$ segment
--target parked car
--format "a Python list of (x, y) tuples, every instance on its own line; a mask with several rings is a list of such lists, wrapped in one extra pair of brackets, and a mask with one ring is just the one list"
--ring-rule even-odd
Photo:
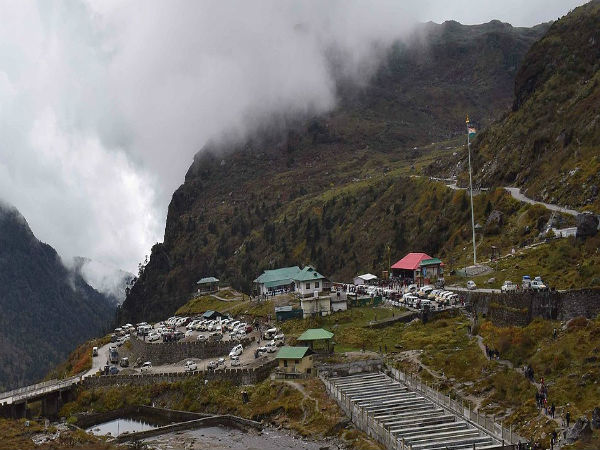
[(427, 298), (429, 294), (433, 289), (433, 287), (428, 285), (421, 287), (417, 294), (420, 298)]
[(233, 356), (235, 357), (231, 357), (231, 365), (232, 367), (236, 366), (240, 366), (240, 361), (239, 356)]
[(262, 347), (258, 347), (256, 351), (259, 354), (266, 353), (268, 352), (268, 348), (265, 346), (260, 346)]
[(275, 341), (271, 341), (266, 347), (267, 347), (267, 352), (270, 353), (275, 353), (278, 349), (277, 345), (276, 345)]
[(115, 366), (111, 366), (109, 369), (109, 374), (112, 375), (117, 375), (119, 373), (119, 369)]
[(235, 356), (239, 356), (242, 354), (243, 350), (243, 348), (241, 344), (238, 344), (232, 348), (229, 354), (230, 357)]
[(435, 287), (439, 289), (443, 289), (445, 286), (445, 279), (443, 278), (438, 278), (436, 282), (435, 283)]
[(197, 340), (200, 341), (207, 341), (208, 339), (208, 337), (207, 336), (203, 334), (199, 334), (197, 337)]
[(187, 361), (185, 364), (185, 370), (188, 371), (195, 371), (197, 370), (197, 366), (196, 362), (192, 361)]
[(193, 335), (194, 331), (191, 329), (187, 330), (185, 333), (185, 337), (188, 337)]
[(415, 284), (411, 284), (406, 288), (406, 292), (409, 292), (416, 293), (418, 289), (418, 286)]
[(267, 330), (263, 333), (263, 338), (266, 339), (271, 339), (276, 335), (278, 330), (276, 328), (272, 328)]
[(535, 279), (531, 282), (531, 289), (535, 291), (544, 291), (548, 290), (548, 288), (541, 280)]
[(92, 356), (94, 357), (98, 356), (98, 348), (99, 347), (95, 346), (92, 351)]
[(522, 288), (523, 290), (527, 290), (531, 288), (531, 277), (528, 275), (524, 275), (522, 278)]
[(501, 287), (501, 292), (507, 292), (516, 291), (518, 287), (517, 284), (509, 280), (505, 280), (502, 286)]
[(159, 340), (160, 338), (160, 334), (156, 332), (152, 332), (154, 333), (150, 333), (147, 337), (147, 340), (151, 342), (154, 341)]
[(467, 289), (471, 290), (475, 290), (477, 287), (474, 281), (473, 280), (469, 280), (467, 283)]
[(140, 369), (142, 372), (149, 371), (152, 367), (152, 363), (149, 361), (147, 361), (143, 363)]
[(210, 361), (207, 366), (207, 369), (212, 370), (216, 369), (218, 365), (216, 361)]
[(121, 359), (119, 365), (122, 367), (129, 367), (129, 361), (128, 357), (124, 357), (122, 358)]

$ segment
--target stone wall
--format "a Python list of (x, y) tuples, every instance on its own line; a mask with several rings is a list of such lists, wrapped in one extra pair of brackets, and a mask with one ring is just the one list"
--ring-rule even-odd
[(242, 429), (254, 428), (260, 430), (262, 427), (262, 423), (231, 415), (216, 415), (210, 417), (192, 420), (188, 421), (164, 426), (149, 430), (134, 433), (122, 434), (115, 439), (116, 442), (137, 441), (164, 434), (205, 427), (220, 426), (232, 427)]
[(225, 369), (205, 371), (184, 372), (172, 373), (149, 373), (129, 375), (106, 375), (89, 377), (84, 379), (82, 384), (86, 389), (110, 386), (120, 386), (131, 385), (140, 386), (161, 383), (169, 383), (182, 381), (190, 377), (197, 377), (199, 381), (225, 380), (237, 385), (242, 385), (255, 384), (267, 378), (271, 372), (277, 365), (277, 361), (273, 360), (255, 368), (239, 368), (233, 369), (229, 368)]
[(318, 362), (315, 365), (319, 376), (326, 376), (330, 377), (347, 376), (359, 373), (369, 373), (382, 371), (384, 363), (382, 358), (373, 358), (373, 359), (357, 360), (353, 360), (346, 363), (340, 363), (334, 364)]
[(582, 316), (588, 318), (593, 318), (600, 314), (600, 289), (584, 289), (561, 292), (557, 291), (538, 292), (492, 293), (470, 292), (464, 294), (468, 309), (488, 318), (498, 325), (512, 325), (525, 326), (537, 317), (545, 319), (566, 321), (576, 317)]
[(150, 343), (134, 338), (130, 340), (130, 345), (129, 349), (131, 353), (130, 360), (150, 361), (155, 365), (160, 365), (176, 363), (189, 358), (205, 359), (227, 355), (234, 346), (241, 343), (244, 348), (248, 346), (255, 338), (245, 339), (238, 341), (202, 342), (197, 341), (185, 342)]

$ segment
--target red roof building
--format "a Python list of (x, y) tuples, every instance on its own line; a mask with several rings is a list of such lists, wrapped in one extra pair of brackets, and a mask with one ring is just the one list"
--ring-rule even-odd
[(431, 259), (433, 258), (425, 253), (409, 253), (404, 257), (393, 265), (391, 266), (392, 272), (395, 270), (409, 270), (413, 271), (419, 268), (420, 262), (427, 259)]
[(425, 253), (410, 253), (391, 266), (392, 275), (413, 283), (429, 283), (431, 279), (436, 279), (443, 276), (443, 263), (438, 259), (432, 257)]

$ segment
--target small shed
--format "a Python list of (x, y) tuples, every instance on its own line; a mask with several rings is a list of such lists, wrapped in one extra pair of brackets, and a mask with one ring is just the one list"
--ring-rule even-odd
[(277, 352), (276, 359), (278, 362), (278, 371), (285, 377), (303, 377), (311, 375), (313, 371), (313, 352), (309, 347), (303, 346), (284, 346)]
[(226, 315), (217, 311), (211, 310), (207, 310), (202, 316), (203, 319), (210, 320), (215, 320), (219, 318), (223, 318), (227, 317)]
[(300, 335), (297, 340), (302, 343), (308, 344), (309, 348), (313, 351), (318, 352), (330, 353), (333, 352), (333, 346), (332, 339), (334, 335), (333, 333), (321, 328), (317, 329), (309, 329)]
[(360, 275), (354, 278), (353, 283), (354, 281), (354, 285), (359, 286), (357, 285), (373, 284), (378, 280), (378, 276), (368, 273), (366, 274)]
[(197, 283), (197, 293), (206, 293), (217, 292), (219, 289), (219, 279), (212, 277), (207, 277), (200, 279)]

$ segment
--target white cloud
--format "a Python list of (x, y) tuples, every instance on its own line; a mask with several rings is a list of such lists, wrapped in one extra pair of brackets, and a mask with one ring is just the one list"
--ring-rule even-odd
[(579, 2), (535, 0), (518, 9), (522, 2), (479, 2), (474, 9), (470, 2), (331, 0), (323, 3), (282, 0), (242, 1), (113, 1), (0, 1), (0, 196), (14, 205), (24, 214), (36, 235), (56, 248), (66, 258), (78, 254), (133, 271), (154, 242), (161, 240), (167, 205), (173, 191), (181, 182), (194, 154), (210, 139), (227, 134), (242, 135), (271, 113), (285, 112), (316, 113), (334, 107), (336, 91), (327, 56), (334, 49), (341, 57), (345, 74), (365, 80), (378, 61), (376, 50), (405, 35), (417, 20), (454, 18), (469, 21), (485, 20), (498, 13), (520, 20), (549, 20)]

